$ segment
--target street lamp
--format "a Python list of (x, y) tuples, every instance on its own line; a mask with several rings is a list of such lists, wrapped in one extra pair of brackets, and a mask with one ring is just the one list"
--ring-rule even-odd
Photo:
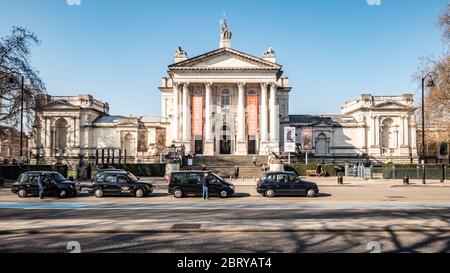
[(429, 79), (426, 84), (426, 87), (430, 88), (435, 86), (435, 84), (430, 74), (428, 74), (423, 77), (422, 78), (422, 155), (423, 159), (422, 166), (423, 164), (422, 179), (422, 184), (425, 184), (425, 165), (427, 162), (427, 157), (425, 156), (425, 82), (428, 77)]

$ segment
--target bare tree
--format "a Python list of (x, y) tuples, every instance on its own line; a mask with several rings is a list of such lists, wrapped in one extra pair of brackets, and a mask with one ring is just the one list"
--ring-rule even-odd
[(22, 97), (21, 92), (22, 78), (24, 83), (23, 101), (24, 109), (24, 118), (25, 126), (30, 127), (34, 119), (34, 113), (36, 109), (36, 97), (40, 94), (45, 92), (45, 86), (39, 75), (38, 71), (32, 68), (30, 64), (31, 47), (34, 45), (39, 45), (40, 42), (36, 35), (20, 27), (13, 27), (11, 34), (3, 38), (0, 38), (0, 124), (12, 126), (16, 126), (20, 123), (21, 100)]
[[(448, 47), (445, 53), (441, 57), (431, 56), (421, 58), (420, 68), (418, 72), (413, 75), (413, 80), (420, 83), (423, 76), (430, 74), (436, 86), (427, 89), (425, 93), (425, 113), (424, 113), (426, 129), (426, 142), (435, 146), (440, 143), (450, 143), (450, 53), (448, 49), (450, 48), (450, 4), (448, 4), (445, 10), (438, 20), (437, 25), (442, 29), (444, 41)], [(418, 120), (421, 120), (422, 115), (421, 110), (418, 113)], [(420, 147), (421, 149), (421, 143), (418, 143)]]

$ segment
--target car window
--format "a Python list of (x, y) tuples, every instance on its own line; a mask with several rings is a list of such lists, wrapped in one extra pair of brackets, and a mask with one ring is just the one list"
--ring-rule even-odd
[(184, 178), (185, 174), (183, 173), (174, 173), (176, 174), (172, 174), (173, 182), (177, 184), (185, 183), (184, 182)]
[(279, 183), (288, 183), (289, 181), (289, 175), (287, 174), (277, 174), (276, 177), (276, 181)]
[(96, 181), (102, 183), (116, 183), (116, 175), (114, 174), (102, 173), (97, 176)]
[(138, 182), (138, 181), (137, 177), (133, 174), (129, 172), (127, 172), (127, 175), (129, 179), (130, 180), (134, 182)]
[(117, 178), (117, 182), (120, 183), (127, 183), (129, 180), (127, 176), (123, 175), (118, 175)]
[(64, 182), (66, 179), (59, 173), (53, 173), (49, 174), (49, 175), (53, 181), (58, 182), (56, 183)]
[(27, 174), (22, 174), (21, 176), (20, 174), (19, 180), (18, 178), (19, 183), (28, 183), (32, 180), (30, 180), (31, 176)]
[(298, 179), (298, 177), (294, 174), (289, 174), (289, 180), (293, 182), (297, 181)]
[(201, 182), (200, 174), (198, 173), (189, 173), (186, 175), (186, 179), (187, 183), (192, 184), (197, 184)]

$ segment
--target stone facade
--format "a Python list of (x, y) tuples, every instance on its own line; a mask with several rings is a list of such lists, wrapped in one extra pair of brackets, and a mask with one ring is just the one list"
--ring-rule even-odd
[(417, 161), (415, 109), (413, 103), (413, 96), (408, 94), (397, 96), (375, 96), (364, 94), (354, 100), (344, 103), (340, 115), (311, 116), (307, 115), (289, 115), (289, 97), (292, 90), (288, 78), (283, 76), (282, 66), (277, 63), (275, 51), (269, 46), (259, 58), (231, 48), (231, 32), (225, 21), (221, 28), (219, 48), (201, 55), (189, 58), (187, 52), (180, 47), (176, 49), (173, 63), (168, 66), (168, 74), (162, 78), (160, 88), (162, 114), (157, 117), (126, 117), (109, 115), (109, 104), (96, 100), (90, 95), (64, 97), (42, 96), (39, 100), (42, 111), (37, 113), (32, 148), (33, 158), (40, 163), (75, 163), (80, 161), (92, 163), (100, 157), (105, 161), (124, 161), (125, 155), (127, 162), (154, 162), (167, 153), (170, 146), (184, 147), (185, 151), (208, 156), (282, 153), (284, 149), (284, 127), (296, 127), (296, 144), (302, 143), (302, 133), (306, 127), (312, 130), (311, 155), (324, 160), (345, 159), (359, 160), (364, 157), (383, 161), (402, 162)]

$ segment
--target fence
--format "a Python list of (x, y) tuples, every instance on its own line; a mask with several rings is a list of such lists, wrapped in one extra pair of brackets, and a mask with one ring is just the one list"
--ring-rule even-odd
[(444, 180), (449, 180), (449, 171), (450, 165), (424, 165), (426, 166), (420, 165), (392, 165), (383, 167), (383, 179), (401, 179), (405, 177), (409, 177), (411, 179), (422, 179), (425, 173), (425, 179)]

